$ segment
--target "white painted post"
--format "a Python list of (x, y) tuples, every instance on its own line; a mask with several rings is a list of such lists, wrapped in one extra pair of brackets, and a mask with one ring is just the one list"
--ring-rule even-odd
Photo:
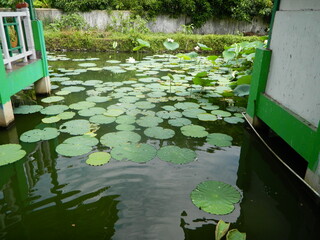
[(45, 95), (50, 94), (51, 90), (51, 83), (50, 78), (51, 77), (48, 76), (44, 77), (34, 83), (36, 95), (37, 94)]
[(18, 21), (18, 34), (20, 42), (22, 48), (23, 62), (28, 62), (27, 56), (26, 53), (26, 49), (24, 37), (22, 26), (22, 24), (21, 17), (19, 16), (17, 17)]
[(2, 105), (0, 102), (0, 127), (7, 127), (14, 121), (14, 117), (12, 105), (11, 101), (8, 102)]
[[(2, 44), (2, 48), (4, 55), (4, 59), (9, 59), (10, 57), (8, 47), (5, 31), (4, 30), (3, 19), (4, 18), (0, 17), (0, 36)], [(8, 69), (12, 69), (12, 67), (11, 62), (8, 62), (6, 68)]]

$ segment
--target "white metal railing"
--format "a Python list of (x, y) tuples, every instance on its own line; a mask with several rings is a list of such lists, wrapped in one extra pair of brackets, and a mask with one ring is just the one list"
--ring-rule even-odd
[[(36, 53), (35, 49), (29, 10), (28, 8), (19, 9), (17, 12), (0, 12), (0, 37), (4, 63), (7, 69), (12, 69), (12, 62), (22, 59), (24, 62), (28, 62), (28, 57), (31, 59), (36, 59)], [(10, 42), (10, 36), (6, 30), (6, 27), (8, 30), (8, 25), (6, 22), (7, 18), (15, 19), (15, 26), (17, 37), (20, 45), (16, 49), (14, 52), (10, 44), (9, 46), (8, 39)]]

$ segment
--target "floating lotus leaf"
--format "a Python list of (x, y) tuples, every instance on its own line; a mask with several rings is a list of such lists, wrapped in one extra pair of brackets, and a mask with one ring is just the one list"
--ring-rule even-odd
[(158, 92), (151, 92), (147, 94), (149, 97), (158, 98), (168, 95), (166, 93), (161, 91), (156, 91)]
[(174, 131), (170, 129), (166, 129), (161, 127), (151, 127), (146, 129), (145, 129), (144, 133), (146, 136), (158, 139), (167, 139), (172, 138), (175, 134), (175, 132)]
[(212, 114), (223, 117), (230, 117), (231, 115), (231, 113), (226, 111), (220, 110), (215, 110), (211, 111), (211, 113)]
[(22, 105), (16, 108), (14, 108), (14, 114), (30, 114), (38, 112), (43, 109), (43, 106), (37, 105)]
[(147, 101), (138, 101), (140, 102), (136, 102), (135, 105), (137, 107), (141, 109), (150, 109), (155, 107), (155, 104), (153, 104)]
[(45, 108), (44, 108), (40, 111), (42, 114), (49, 115), (56, 115), (61, 113), (68, 109), (69, 109), (69, 107), (65, 105), (52, 105), (50, 106), (49, 106)]
[(185, 148), (181, 148), (177, 146), (164, 146), (166, 147), (162, 147), (158, 152), (157, 155), (161, 160), (174, 163), (175, 164), (183, 164), (191, 162), (195, 160), (197, 155), (196, 154), (195, 152), (190, 149)]
[(167, 111), (174, 111), (177, 109), (175, 107), (168, 105), (164, 106), (162, 106), (163, 109)]
[(205, 137), (209, 134), (208, 133), (203, 126), (196, 125), (190, 124), (192, 125), (188, 125), (181, 127), (181, 131), (183, 135), (193, 137), (200, 138)]
[(236, 229), (233, 229), (229, 231), (226, 237), (227, 240), (246, 240), (246, 233), (242, 233), (240, 232)]
[(216, 181), (206, 181), (201, 183), (192, 191), (191, 196), (192, 201), (197, 207), (206, 212), (213, 214), (219, 215), (223, 215), (231, 213), (235, 209), (234, 204), (239, 202), (241, 198), (241, 194), (237, 189), (230, 185), (222, 182)]
[(106, 115), (104, 116), (115, 117), (119, 116), (124, 113), (124, 111), (120, 109), (108, 109), (107, 111), (102, 114)]
[(135, 127), (134, 125), (126, 124), (119, 124), (121, 125), (117, 125), (116, 128), (117, 130), (122, 131), (132, 131), (136, 128)]
[(174, 119), (170, 119), (168, 122), (169, 124), (173, 126), (180, 127), (187, 125), (190, 125), (192, 123), (189, 119), (185, 118), (176, 118)]
[(105, 111), (106, 113), (106, 109), (105, 109), (101, 107), (90, 107), (92, 108), (83, 109), (78, 112), (79, 115), (81, 116), (88, 117), (96, 115), (100, 115), (104, 113)]
[(137, 101), (138, 100), (140, 99), (137, 97), (129, 96), (125, 96), (127, 97), (123, 97), (123, 98), (119, 100), (119, 102), (128, 103), (133, 103)]
[(232, 124), (242, 123), (245, 121), (241, 118), (237, 117), (226, 117), (228, 118), (224, 118), (224, 121), (229, 123)]
[(225, 134), (219, 133), (213, 133), (208, 135), (206, 140), (209, 144), (214, 145), (218, 147), (227, 147), (232, 145), (232, 140), (234, 139), (230, 136)]
[(233, 112), (240, 112), (238, 113), (246, 112), (246, 108), (242, 107), (232, 106), (230, 106), (226, 108), (228, 111)]
[(90, 132), (91, 126), (90, 122), (87, 120), (70, 120), (72, 121), (68, 121), (61, 125), (59, 129), (60, 131), (61, 132), (68, 133), (72, 135), (82, 135), (88, 132)]
[(110, 60), (106, 61), (106, 62), (114, 64), (119, 63), (121, 63), (121, 61), (117, 60)]
[(129, 144), (124, 144), (120, 146), (116, 146), (116, 147), (112, 149), (111, 154), (112, 158), (116, 159), (117, 160), (127, 160), (140, 163), (144, 163), (149, 161), (153, 159), (156, 155), (157, 150), (156, 149), (156, 148), (151, 145), (147, 144), (140, 144), (133, 143)]
[(177, 111), (160, 111), (156, 113), (157, 116), (162, 118), (165, 119), (174, 118), (178, 118), (182, 117), (182, 113)]
[(59, 116), (55, 116), (51, 117), (48, 117), (44, 118), (41, 120), (43, 123), (47, 123), (47, 124), (59, 122), (61, 119)]
[(63, 96), (67, 95), (71, 93), (70, 91), (59, 91), (54, 94), (59, 95)]
[(82, 64), (78, 64), (78, 66), (83, 67), (94, 67), (97, 65), (94, 63), (80, 63)]
[(182, 103), (177, 103), (173, 106), (176, 107), (178, 109), (186, 110), (187, 109), (199, 108), (200, 105), (196, 103), (190, 102), (184, 102)]
[(93, 166), (100, 166), (105, 164), (108, 163), (111, 157), (112, 156), (108, 153), (104, 152), (96, 152), (91, 154), (90, 154), (88, 159), (86, 161), (87, 164)]
[(75, 115), (76, 113), (68, 111), (67, 112), (63, 112), (57, 115), (57, 117), (58, 117), (62, 120), (67, 120), (72, 119)]
[(202, 114), (198, 114), (197, 116), (199, 120), (204, 121), (216, 121), (217, 119), (217, 117), (215, 115), (207, 113), (200, 113)]
[(121, 124), (132, 124), (136, 122), (136, 118), (133, 116), (124, 115), (117, 117), (116, 122), (116, 123)]
[(84, 88), (86, 87), (73, 86), (69, 86), (71, 87), (65, 87), (60, 90), (62, 91), (69, 92), (73, 93), (71, 92), (80, 92), (86, 89)]
[(158, 126), (159, 123), (163, 122), (163, 119), (159, 118), (160, 117), (148, 116), (144, 116), (142, 117), (135, 122), (140, 126), (145, 127), (154, 127)]
[(96, 96), (92, 96), (85, 99), (87, 100), (85, 101), (99, 103), (106, 102), (112, 99), (109, 97)]
[(97, 104), (93, 102), (81, 101), (70, 105), (69, 108), (75, 110), (80, 110), (90, 108), (95, 106)]
[(61, 155), (70, 157), (79, 156), (89, 153), (91, 150), (92, 152), (92, 147), (90, 146), (84, 145), (80, 143), (73, 144), (65, 143), (61, 143), (63, 144), (59, 144), (56, 148), (56, 152), (60, 154)]
[(93, 147), (99, 143), (99, 140), (95, 138), (90, 136), (83, 135), (81, 136), (77, 136), (71, 137), (66, 139), (63, 143), (72, 144), (79, 144)]
[(20, 136), (20, 140), (23, 142), (32, 143), (44, 140), (48, 140), (56, 138), (59, 134), (58, 130), (55, 128), (44, 128), (43, 130), (39, 129), (30, 130), (26, 132), (25, 132)]
[(90, 117), (89, 121), (92, 123), (99, 124), (109, 124), (115, 121), (116, 119), (115, 117), (111, 117), (103, 115), (96, 115), (91, 117)]
[(0, 145), (0, 166), (6, 165), (17, 161), (23, 158), (26, 154), (26, 152), (25, 151), (21, 149), (21, 145), (17, 144), (3, 144), (5, 145)]
[(64, 100), (64, 97), (58, 96), (50, 96), (52, 97), (43, 98), (41, 101), (45, 103), (49, 103), (56, 102)]
[(206, 113), (206, 111), (201, 109), (195, 108), (193, 109), (188, 109), (183, 111), (182, 113), (185, 117), (192, 118), (198, 118), (198, 115), (204, 113)]
[(215, 110), (219, 109), (219, 106), (218, 105), (206, 104), (207, 105), (203, 105), (200, 107), (206, 110)]
[(121, 131), (117, 132), (114, 132), (108, 133), (102, 136), (100, 140), (101, 144), (110, 147), (122, 146), (123, 144), (130, 143), (137, 143), (140, 141), (141, 137), (140, 135), (134, 132), (128, 131)]
[(111, 71), (111, 72), (116, 74), (128, 72), (126, 70), (120, 69), (114, 69), (112, 70)]
[(68, 86), (78, 85), (83, 83), (83, 82), (78, 80), (74, 80), (72, 81), (67, 81), (61, 82), (61, 85)]
[(139, 81), (142, 82), (146, 83), (157, 82), (161, 80), (159, 78), (151, 77), (148, 77), (144, 78), (140, 78)]
[(93, 86), (103, 83), (103, 81), (99, 80), (88, 80), (84, 82), (83, 81), (82, 85), (87, 86)]

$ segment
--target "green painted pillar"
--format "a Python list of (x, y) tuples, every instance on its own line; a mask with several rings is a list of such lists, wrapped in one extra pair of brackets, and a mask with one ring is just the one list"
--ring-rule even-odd
[(33, 4), (33, 0), (25, 0), (29, 5), (30, 19), (32, 20), (36, 20), (36, 14)]

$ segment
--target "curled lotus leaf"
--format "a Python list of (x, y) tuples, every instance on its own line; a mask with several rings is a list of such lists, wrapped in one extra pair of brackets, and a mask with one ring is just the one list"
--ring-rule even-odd
[(50, 96), (52, 97), (48, 97), (41, 99), (41, 102), (48, 103), (58, 102), (64, 100), (64, 97), (58, 96)]
[(219, 215), (223, 215), (231, 213), (235, 209), (234, 204), (238, 203), (241, 199), (241, 195), (239, 191), (235, 188), (229, 184), (217, 181), (206, 181), (201, 183), (192, 191), (191, 195), (191, 199), (194, 204), (199, 208), (204, 211), (209, 213)]
[(49, 128), (44, 128), (43, 130), (39, 129), (35, 129), (25, 132), (20, 136), (20, 140), (23, 142), (32, 143), (40, 141), (53, 139), (57, 137), (60, 134), (56, 128), (51, 128), (47, 127)]
[(17, 161), (23, 158), (26, 154), (26, 152), (25, 151), (21, 149), (21, 145), (17, 144), (3, 144), (5, 145), (0, 145), (0, 166), (3, 166)]
[(164, 146), (166, 147), (162, 147), (157, 153), (157, 155), (161, 160), (169, 162), (176, 164), (185, 164), (194, 161), (196, 158), (196, 153), (190, 149), (185, 148), (181, 148), (177, 146)]
[(121, 131), (117, 132), (114, 132), (108, 133), (102, 136), (100, 139), (101, 144), (102, 144), (109, 147), (113, 147), (120, 146), (124, 144), (131, 143), (137, 143), (141, 140), (141, 136), (138, 134), (134, 132), (130, 131)]
[(14, 114), (30, 114), (38, 112), (42, 110), (43, 108), (43, 106), (39, 105), (22, 105), (16, 108), (14, 108)]
[(193, 137), (200, 138), (205, 137), (209, 134), (205, 129), (204, 127), (197, 125), (190, 124), (192, 125), (188, 125), (181, 127), (181, 131), (183, 135)]
[(90, 154), (87, 160), (86, 161), (87, 164), (93, 166), (100, 166), (105, 164), (108, 163), (111, 158), (111, 155), (109, 153), (105, 152), (96, 152), (91, 154)]
[(154, 127), (158, 126), (159, 123), (163, 122), (163, 119), (159, 117), (151, 116), (144, 116), (140, 118), (135, 122), (140, 126), (145, 127)]
[(96, 115), (91, 117), (90, 116), (89, 120), (91, 123), (100, 124), (109, 124), (115, 121), (116, 119), (115, 117), (111, 117), (103, 115)]
[(81, 101), (70, 105), (69, 108), (75, 110), (80, 110), (90, 108), (95, 106), (97, 104), (93, 102)]
[(227, 147), (232, 145), (232, 140), (234, 139), (230, 136), (225, 134), (219, 133), (213, 133), (208, 135), (206, 140), (208, 144), (214, 145), (218, 147)]
[(68, 109), (69, 109), (69, 107), (65, 105), (52, 105), (47, 107), (46, 107), (41, 110), (40, 112), (45, 115), (56, 115), (61, 113)]
[(153, 159), (156, 155), (157, 151), (156, 148), (151, 145), (147, 144), (141, 144), (132, 143), (128, 144), (123, 144), (112, 149), (111, 154), (112, 158), (116, 159), (117, 160), (127, 160), (140, 163), (144, 163), (149, 161)]
[(146, 136), (158, 139), (167, 139), (172, 138), (175, 134), (175, 132), (171, 129), (167, 129), (160, 127), (152, 127), (145, 129), (144, 133)]
[(91, 108), (83, 109), (78, 112), (79, 115), (81, 116), (88, 117), (96, 115), (100, 115), (104, 113), (105, 112), (107, 111), (104, 108), (100, 107), (93, 107)]
[(174, 119), (170, 119), (168, 122), (169, 124), (173, 126), (180, 127), (187, 125), (190, 125), (192, 123), (189, 119), (185, 118), (176, 118)]
[(91, 131), (91, 125), (89, 121), (87, 120), (70, 120), (61, 125), (59, 129), (60, 132), (68, 133), (72, 135), (82, 135)]

